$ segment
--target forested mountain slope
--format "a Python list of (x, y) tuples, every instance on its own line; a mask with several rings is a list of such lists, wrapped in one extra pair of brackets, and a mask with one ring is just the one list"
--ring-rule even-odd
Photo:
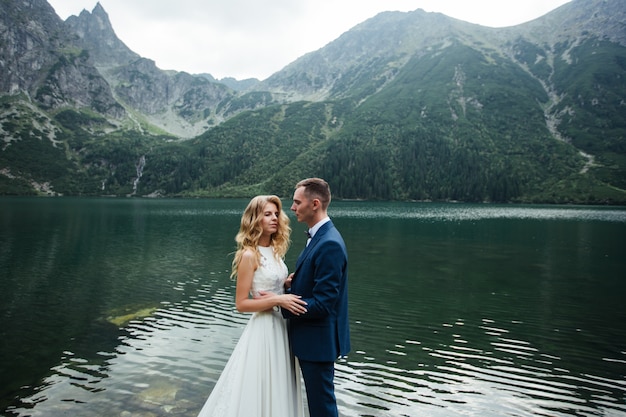
[[(2, 71), (0, 179), (0, 193), (15, 194), (214, 196), (242, 196), (272, 192), (288, 197), (297, 178), (320, 175), (331, 182), (336, 198), (459, 201), (523, 202), (626, 203), (626, 56), (626, 1), (575, 0), (536, 20), (510, 28), (493, 29), (418, 10), (409, 13), (385, 12), (365, 21), (322, 48), (304, 56), (262, 82), (246, 82), (247, 89), (234, 90), (208, 76), (160, 71), (151, 60), (137, 56), (115, 37), (102, 6), (62, 22), (43, 0), (35, 13), (14, 0), (1, 3), (2, 45)], [(55, 33), (57, 41), (44, 44), (49, 53), (36, 71), (30, 71), (36, 50), (8, 48), (31, 34), (33, 26)], [(93, 82), (69, 86), (67, 73)], [(17, 16), (23, 25), (7, 23)], [(97, 20), (99, 31), (90, 29)]]

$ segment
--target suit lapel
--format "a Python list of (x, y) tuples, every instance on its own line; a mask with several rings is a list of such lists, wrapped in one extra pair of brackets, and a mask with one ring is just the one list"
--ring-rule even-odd
[(297, 260), (295, 269), (294, 274), (296, 276), (302, 264), (307, 257), (312, 253), (313, 249), (321, 240), (324, 234), (333, 226), (332, 221), (329, 221), (322, 226), (315, 234), (307, 246), (303, 250), (299, 256)]

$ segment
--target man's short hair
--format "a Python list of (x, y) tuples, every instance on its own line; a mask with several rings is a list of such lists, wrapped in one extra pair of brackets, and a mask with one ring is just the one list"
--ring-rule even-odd
[(320, 200), (323, 209), (326, 210), (330, 203), (331, 199), (331, 193), (329, 185), (326, 181), (320, 178), (309, 178), (302, 180), (296, 184), (295, 188), (304, 187), (304, 192), (307, 198), (312, 199), (316, 198)]

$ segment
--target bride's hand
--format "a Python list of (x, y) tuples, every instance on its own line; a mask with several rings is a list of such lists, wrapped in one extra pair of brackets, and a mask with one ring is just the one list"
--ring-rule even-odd
[(278, 305), (283, 308), (291, 312), (292, 314), (297, 315), (303, 314), (307, 312), (306, 306), (307, 304), (300, 296), (292, 294), (285, 294), (278, 296), (279, 300)]
[[(258, 294), (254, 296), (255, 299), (259, 299), (276, 298), (276, 305), (291, 312), (291, 313), (295, 315), (299, 315), (307, 312), (305, 307), (307, 304), (300, 296), (292, 294), (286, 294), (278, 295), (272, 292), (268, 291), (259, 291)], [(273, 307), (266, 310), (267, 311), (271, 310)]]

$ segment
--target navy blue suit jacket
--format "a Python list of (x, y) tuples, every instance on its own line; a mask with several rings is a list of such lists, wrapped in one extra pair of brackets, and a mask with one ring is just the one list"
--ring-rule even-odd
[(307, 312), (297, 317), (282, 309), (284, 318), (289, 318), (289, 337), (294, 355), (302, 360), (323, 362), (334, 361), (340, 356), (346, 355), (350, 349), (347, 284), (347, 251), (342, 236), (330, 220), (317, 231), (307, 247), (302, 252), (297, 261), (290, 292), (301, 296), (307, 303)]

